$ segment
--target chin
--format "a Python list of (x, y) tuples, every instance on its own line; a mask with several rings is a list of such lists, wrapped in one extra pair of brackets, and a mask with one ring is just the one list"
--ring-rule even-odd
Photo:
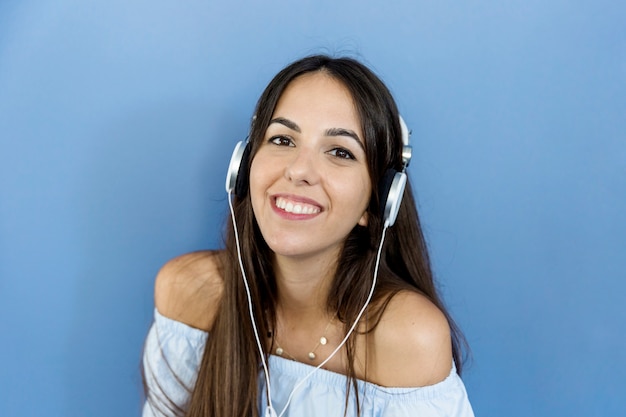
[(297, 242), (291, 241), (285, 241), (268, 243), (269, 247), (275, 255), (286, 257), (303, 259), (324, 256), (329, 256), (335, 259), (341, 246), (321, 247), (314, 247), (310, 245), (310, 240), (306, 242), (298, 241)]

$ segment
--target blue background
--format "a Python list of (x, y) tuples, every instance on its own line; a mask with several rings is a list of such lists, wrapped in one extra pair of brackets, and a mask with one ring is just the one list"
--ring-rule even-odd
[(626, 3), (614, 1), (323, 1), (102, 1), (1, 1), (0, 9), (0, 416), (138, 416), (141, 406), (139, 365), (143, 340), (151, 320), (153, 279), (161, 264), (180, 253), (219, 245), (227, 206), (222, 183), (234, 142), (244, 138), (255, 101), (269, 79), (288, 62), (312, 52), (348, 53), (365, 61), (389, 84), (413, 133), (414, 159), (410, 168), (437, 274), (445, 298), (465, 332), (474, 353), (464, 379), (477, 416), (625, 416), (626, 368), (626, 279)]

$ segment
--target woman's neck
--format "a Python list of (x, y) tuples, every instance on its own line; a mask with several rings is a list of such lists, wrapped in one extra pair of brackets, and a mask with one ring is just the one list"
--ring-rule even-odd
[[(319, 364), (329, 356), (343, 338), (343, 326), (336, 318), (336, 312), (328, 310), (328, 296), (337, 269), (337, 257), (297, 259), (276, 256), (274, 264), (278, 294), (275, 348), (281, 350), (280, 356), (294, 359), (315, 366)], [(324, 366), (337, 372), (345, 369), (344, 356), (340, 353)], [(322, 338), (326, 339), (324, 343), (320, 342)]]
[(331, 261), (326, 258), (315, 258), (299, 259), (277, 256), (275, 258), (274, 266), (278, 291), (278, 309), (292, 317), (297, 317), (301, 319), (318, 318), (327, 312), (327, 301), (330, 288), (336, 269), (336, 257)]

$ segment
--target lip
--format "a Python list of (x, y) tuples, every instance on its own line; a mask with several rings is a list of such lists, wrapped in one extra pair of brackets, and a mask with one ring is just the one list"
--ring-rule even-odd
[[(274, 212), (282, 218), (289, 220), (306, 220), (314, 218), (324, 211), (323, 207), (315, 200), (301, 196), (289, 194), (275, 194), (270, 196), (271, 205)], [(316, 207), (320, 210), (315, 213), (296, 213), (288, 212), (278, 207), (276, 202), (279, 197), (295, 203), (300, 203)]]

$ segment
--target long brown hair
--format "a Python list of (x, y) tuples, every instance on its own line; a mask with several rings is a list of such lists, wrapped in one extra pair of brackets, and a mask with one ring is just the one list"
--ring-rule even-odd
[[(249, 172), (249, 166), (261, 143), (278, 101), (286, 87), (300, 75), (322, 70), (343, 84), (350, 92), (360, 117), (372, 187), (367, 226), (355, 226), (346, 239), (328, 297), (327, 308), (339, 318), (347, 331), (356, 318), (368, 295), (375, 263), (376, 251), (383, 227), (379, 191), (381, 178), (388, 168), (402, 170), (402, 144), (398, 110), (389, 90), (375, 74), (357, 60), (316, 55), (296, 61), (279, 72), (269, 84), (259, 99), (250, 133), (251, 157), (242, 172)], [(232, 416), (244, 417), (258, 416), (259, 395), (257, 382), (261, 363), (255, 340), (242, 278), (238, 264), (232, 223), (228, 220), (225, 234), (224, 290), (218, 313), (207, 342), (187, 411), (187, 417)], [(462, 366), (461, 335), (441, 301), (434, 283), (426, 244), (421, 229), (411, 187), (408, 183), (395, 225), (388, 230), (380, 265), (379, 278), (372, 306), (382, 306), (369, 317), (380, 317), (380, 312), (393, 295), (404, 288), (419, 292), (430, 299), (448, 318), (452, 330), (453, 354), (459, 372)], [(272, 263), (272, 254), (261, 234), (253, 213), (249, 192), (244, 197), (233, 199), (234, 211), (240, 238), (243, 264), (247, 275), (253, 302), (255, 318), (260, 335), (269, 335), (276, 323), (277, 288)], [(346, 345), (348, 367), (345, 371), (349, 385), (356, 387), (354, 363), (356, 334), (353, 334)]]

